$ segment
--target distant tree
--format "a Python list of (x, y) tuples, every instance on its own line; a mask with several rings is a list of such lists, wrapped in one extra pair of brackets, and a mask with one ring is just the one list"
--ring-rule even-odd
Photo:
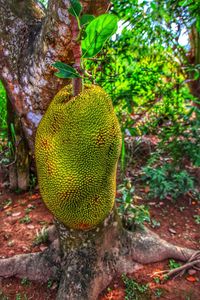
[[(171, 0), (163, 1), (154, 0), (148, 1), (132, 1), (122, 0), (124, 1), (113, 0), (113, 11), (117, 13), (124, 21), (127, 27), (132, 28), (132, 31), (135, 33), (132, 42), (133, 50), (136, 45), (140, 45), (141, 56), (149, 46), (158, 45), (173, 49), (174, 57), (180, 58), (180, 66), (188, 79), (188, 83), (192, 94), (200, 100), (200, 21), (200, 17), (199, 13), (200, 9), (200, 5), (199, 1), (186, 0), (186, 1)], [(185, 45), (182, 44), (183, 38), (185, 41)], [(186, 40), (189, 43), (186, 45)]]

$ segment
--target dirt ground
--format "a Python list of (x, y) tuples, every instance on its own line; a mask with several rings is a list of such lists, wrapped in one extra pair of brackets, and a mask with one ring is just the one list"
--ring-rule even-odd
[[(36, 238), (38, 233), (45, 227), (53, 223), (53, 218), (44, 205), (38, 192), (30, 193), (16, 194), (0, 189), (0, 204), (0, 258), (10, 257), (16, 254), (43, 251), (48, 246), (44, 244), (36, 245)], [(127, 274), (127, 277), (132, 279), (137, 282), (139, 287), (148, 283), (148, 293), (141, 292), (137, 297), (131, 289), (131, 282), (125, 286), (122, 274), (118, 274), (113, 282), (109, 284), (108, 288), (100, 295), (99, 300), (147, 299), (190, 300), (196, 300), (200, 299), (200, 272), (190, 269), (183, 277), (166, 281), (162, 283), (157, 275), (152, 275), (157, 271), (163, 270), (169, 268), (169, 261), (147, 265), (143, 269), (131, 274)], [(179, 199), (175, 204), (171, 201), (166, 202), (156, 201), (148, 201), (152, 223), (147, 226), (157, 233), (163, 238), (170, 242), (183, 246), (200, 249), (200, 226), (194, 216), (200, 214), (200, 205), (197, 200), (193, 199), (188, 196), (183, 199)], [(10, 278), (6, 279), (0, 279), (0, 300), (25, 300), (30, 299), (39, 300), (56, 299), (57, 283), (49, 281), (47, 284), (43, 284), (35, 282), (30, 282), (25, 278), (21, 279)], [(144, 187), (140, 192), (146, 194), (148, 190)], [(139, 204), (145, 201), (139, 200)]]

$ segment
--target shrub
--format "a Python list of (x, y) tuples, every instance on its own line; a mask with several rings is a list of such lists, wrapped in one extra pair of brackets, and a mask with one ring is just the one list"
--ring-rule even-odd
[(173, 200), (185, 194), (190, 190), (194, 190), (195, 186), (194, 182), (194, 178), (188, 174), (187, 170), (177, 170), (172, 164), (166, 163), (164, 165), (155, 167), (147, 166), (143, 168), (144, 175), (143, 175), (142, 179), (148, 184), (150, 188), (149, 197), (151, 198), (155, 197), (156, 198), (165, 199), (169, 195)]

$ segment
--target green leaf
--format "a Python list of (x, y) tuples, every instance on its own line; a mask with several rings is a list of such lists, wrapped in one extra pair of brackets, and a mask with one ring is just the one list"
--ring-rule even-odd
[(154, 2), (150, 3), (150, 7), (151, 5), (152, 10), (156, 10), (157, 8), (157, 7), (156, 3), (152, 3)]
[(97, 53), (99, 53), (103, 46), (106, 41), (116, 32), (117, 28), (117, 21), (118, 21), (117, 17), (111, 14), (104, 14), (92, 20), (86, 28), (86, 32), (87, 36), (86, 37), (82, 42), (81, 44), (82, 48), (83, 57), (88, 58), (94, 57)]
[(198, 32), (200, 32), (200, 19), (197, 19), (196, 22), (196, 27)]
[(61, 62), (58, 61), (51, 65), (56, 68), (57, 68), (59, 72), (56, 72), (55, 75), (60, 78), (76, 78), (81, 77), (79, 73), (72, 67), (62, 62)]
[(80, 0), (70, 0), (71, 6), (68, 11), (69, 11), (70, 14), (76, 17), (78, 17), (80, 14), (82, 10), (82, 6), (80, 2), (78, 1)]
[(199, 71), (198, 69), (194, 69), (194, 80), (197, 80), (199, 77), (200, 76)]
[(92, 15), (88, 14), (84, 14), (80, 19), (80, 24), (81, 26), (85, 25), (89, 23), (96, 18)]

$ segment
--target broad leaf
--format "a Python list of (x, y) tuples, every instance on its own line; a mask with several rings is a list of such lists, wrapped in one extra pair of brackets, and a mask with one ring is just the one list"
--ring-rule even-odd
[(62, 62), (61, 62), (58, 61), (51, 65), (56, 68), (57, 68), (59, 72), (56, 72), (55, 75), (60, 78), (76, 78), (81, 77), (79, 73), (72, 67)]
[(198, 32), (200, 32), (200, 19), (197, 19), (196, 22), (196, 27)]
[(82, 10), (82, 6), (80, 2), (77, 0), (70, 0), (71, 6), (68, 11), (69, 11), (70, 14), (76, 17), (78, 17), (80, 14)]
[(86, 32), (87, 36), (86, 37), (82, 42), (81, 47), (82, 45), (82, 49), (83, 57), (88, 58), (94, 57), (102, 48), (105, 42), (116, 32), (117, 28), (117, 21), (118, 21), (117, 17), (111, 14), (104, 14), (92, 20), (86, 28)]
[(89, 23), (96, 18), (92, 15), (86, 14), (85, 14), (80, 18), (80, 22), (81, 26), (85, 25)]

